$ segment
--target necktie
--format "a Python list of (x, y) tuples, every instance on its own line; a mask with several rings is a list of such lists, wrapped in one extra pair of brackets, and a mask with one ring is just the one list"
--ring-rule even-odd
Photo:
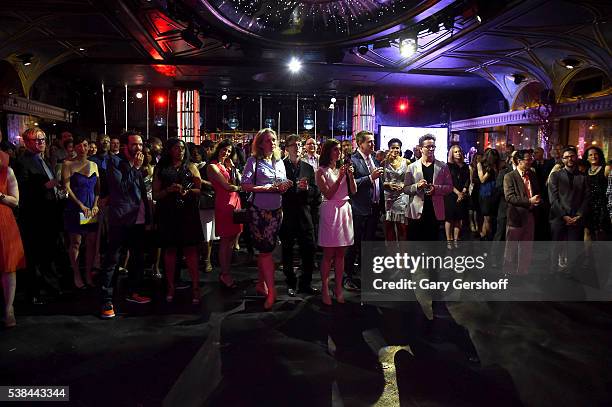
[(525, 187), (525, 191), (528, 199), (530, 199), (532, 196), (531, 192), (530, 183), (529, 177), (527, 172), (524, 172), (522, 176), (524, 183)]
[[(372, 199), (373, 202), (376, 203), (379, 201), (379, 187), (378, 180), (374, 180), (374, 187)], [(375, 170), (375, 167), (373, 162), (371, 156), (368, 156), (366, 161), (370, 174)]]

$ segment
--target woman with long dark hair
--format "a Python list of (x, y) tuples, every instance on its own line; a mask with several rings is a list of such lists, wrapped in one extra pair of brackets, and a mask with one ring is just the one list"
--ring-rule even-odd
[(170, 138), (167, 142), (159, 162), (155, 168), (153, 183), (153, 199), (155, 199), (159, 225), (158, 230), (160, 243), (164, 250), (164, 266), (168, 283), (166, 300), (171, 303), (174, 298), (174, 278), (176, 263), (176, 253), (178, 248), (182, 249), (192, 281), (192, 304), (200, 304), (200, 296), (198, 260), (198, 248), (203, 238), (199, 215), (199, 203), (201, 180), (199, 172), (194, 164), (190, 162), (189, 153), (186, 149), (184, 141), (176, 138)]
[(232, 250), (238, 235), (242, 230), (242, 225), (233, 223), (233, 215), (234, 211), (241, 208), (239, 193), (241, 189), (237, 173), (231, 158), (234, 147), (230, 139), (225, 139), (218, 143), (211, 157), (211, 161), (207, 167), (207, 175), (215, 191), (215, 208), (216, 234), (220, 237), (219, 258), (221, 269), (219, 280), (223, 287), (230, 288), (236, 288), (235, 283), (230, 272)]
[(328, 282), (332, 261), (334, 262), (335, 274), (335, 298), (340, 303), (344, 303), (342, 280), (342, 276), (344, 269), (344, 256), (346, 248), (354, 244), (352, 209), (349, 200), (349, 194), (355, 194), (357, 187), (353, 175), (354, 170), (351, 164), (345, 164), (338, 167), (337, 163), (341, 155), (340, 144), (336, 139), (327, 139), (323, 145), (319, 162), (319, 166), (315, 175), (317, 184), (323, 196), (323, 200), (320, 207), (318, 244), (323, 248), (323, 258), (321, 266), (322, 291), (322, 300), (324, 304), (331, 305)]
[(493, 232), (493, 218), (496, 217), (498, 202), (495, 192), (496, 180), (498, 174), (501, 167), (501, 161), (499, 152), (495, 149), (490, 148), (485, 151), (482, 161), (476, 165), (479, 179), (481, 183), (479, 193), (479, 203), (483, 219), (483, 223), (482, 230), (480, 234), (481, 240), (491, 240)]
[(254, 195), (252, 200), (250, 230), (253, 240), (253, 245), (259, 252), (257, 261), (260, 278), (256, 287), (258, 292), (267, 296), (264, 305), (264, 310), (270, 310), (276, 299), (276, 294), (274, 276), (274, 261), (272, 257), (272, 253), (277, 244), (282, 218), (282, 194), (293, 185), (293, 181), (287, 180), (285, 167), (281, 159), (280, 151), (277, 146), (277, 137), (274, 130), (267, 128), (259, 131), (252, 142), (252, 156), (247, 160), (243, 174), (242, 185), (243, 190)]
[(389, 152), (384, 162), (384, 183), (383, 183), (385, 202), (386, 215), (385, 222), (385, 240), (390, 241), (402, 241), (407, 239), (406, 207), (409, 197), (403, 192), (405, 175), (410, 163), (402, 157), (401, 149), (402, 145), (401, 140), (394, 138), (388, 141)]
[(585, 150), (583, 157), (588, 161), (587, 177), (590, 195), (590, 209), (586, 216), (585, 223), (585, 240), (606, 240), (609, 238), (608, 234), (610, 231), (610, 221), (607, 209), (607, 199), (606, 195), (607, 185), (607, 179), (605, 175), (605, 159), (603, 151), (599, 147), (591, 146)]

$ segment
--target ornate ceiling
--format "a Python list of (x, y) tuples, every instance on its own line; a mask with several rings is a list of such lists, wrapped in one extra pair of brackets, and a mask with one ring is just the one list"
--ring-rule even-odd
[[(610, 78), (612, 29), (610, 22), (612, 6), (608, 1), (518, 0), (510, 2), (467, 1), (335, 0), (278, 1), (204, 0), (23, 0), (0, 2), (0, 56), (15, 67), (26, 91), (45, 72), (119, 85), (154, 86), (201, 86), (208, 92), (231, 90), (237, 92), (351, 92), (360, 91), (401, 92), (496, 89), (511, 105), (522, 88), (533, 81), (554, 90), (558, 96), (574, 75), (587, 68), (599, 70)], [(414, 55), (405, 58), (399, 53), (398, 37), (410, 31), (418, 32), (418, 48)], [(290, 75), (285, 66), (290, 55), (299, 55), (305, 64), (301, 75)], [(560, 61), (568, 56), (581, 62), (574, 70), (567, 69)], [(23, 66), (23, 55), (31, 55), (31, 65)], [(515, 84), (516, 74), (524, 78)]]

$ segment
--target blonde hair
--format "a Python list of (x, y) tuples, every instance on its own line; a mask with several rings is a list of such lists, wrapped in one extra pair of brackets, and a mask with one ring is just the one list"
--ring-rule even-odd
[[(263, 155), (263, 151), (261, 145), (263, 138), (264, 134), (270, 134), (276, 138), (277, 136), (276, 132), (270, 128), (264, 128), (259, 131), (255, 136), (252, 143), (251, 150), (251, 155), (256, 158), (260, 159), (265, 158)], [(281, 152), (278, 147), (273, 150), (272, 155), (273, 160), (281, 160)]]
[(455, 144), (451, 146), (448, 152), (447, 161), (449, 163), (454, 163), (453, 152), (454, 149), (457, 148), (461, 151), (462, 155), (464, 154), (463, 150), (460, 145), (456, 144)]
[(25, 130), (22, 135), (22, 139), (25, 141), (27, 139), (31, 138), (33, 135), (35, 139), (37, 134), (42, 134), (46, 139), (46, 135), (45, 133), (41, 128), (37, 127), (32, 127)]

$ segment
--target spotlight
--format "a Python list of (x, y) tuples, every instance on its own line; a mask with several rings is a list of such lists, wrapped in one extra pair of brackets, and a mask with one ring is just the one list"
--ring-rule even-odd
[(165, 101), (165, 97), (163, 96), (159, 96), (157, 97), (157, 101), (159, 104), (163, 104)]
[(403, 113), (404, 112), (408, 109), (408, 104), (405, 102), (400, 102), (397, 107), (399, 111)]
[(476, 14), (476, 19), (479, 24), (482, 23), (482, 17), (478, 14)]
[(24, 66), (28, 66), (31, 65), (33, 56), (32, 54), (26, 53), (27, 54), (22, 54), (17, 56), (18, 59), (21, 60), (21, 61)]
[(332, 103), (330, 104), (328, 109), (330, 110), (334, 110), (335, 109), (335, 105)]
[(405, 58), (409, 57), (415, 54), (417, 50), (417, 39), (415, 34), (410, 37), (406, 38), (400, 38), (400, 46), (399, 44), (400, 51), (400, 55)]
[(524, 75), (516, 73), (516, 74), (511, 75), (515, 84), (518, 85), (523, 82), (526, 78)]
[(81, 47), (80, 47), (77, 49), (81, 52), (84, 52), (85, 50), (85, 48)]
[(368, 52), (369, 51), (368, 46), (362, 45), (363, 46), (359, 46), (358, 49), (359, 54), (364, 55), (366, 55)]
[(222, 100), (224, 101), (228, 99), (228, 96), (225, 94), (224, 93), (221, 97)]
[(335, 97), (331, 97), (330, 101), (332, 102), (330, 103), (336, 103), (337, 99)]
[(142, 99), (143, 95), (141, 92), (137, 92), (136, 94), (136, 98), (141, 99)]
[(301, 70), (302, 66), (302, 63), (298, 58), (294, 57), (293, 56), (288, 64), (289, 71), (293, 73), (297, 73)]
[(563, 65), (568, 69), (573, 69), (577, 67), (581, 64), (581, 61), (578, 60), (573, 58), (565, 58), (561, 60), (562, 65)]

